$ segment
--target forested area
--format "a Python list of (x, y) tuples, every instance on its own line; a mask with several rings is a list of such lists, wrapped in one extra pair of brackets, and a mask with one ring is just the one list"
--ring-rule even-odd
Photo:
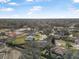
[(39, 20), (34, 19), (36, 20), (30, 20), (32, 19), (28, 20), (27, 19), (21, 20), (12, 20), (8, 19), (10, 20), (0, 20), (0, 52), (4, 54), (0, 54), (0, 58), (3, 59), (12, 59), (10, 58), (16, 59), (14, 58), (19, 59), (79, 59), (79, 55), (78, 57), (79, 53), (79, 26), (78, 22), (79, 22), (77, 19), (76, 21), (74, 20), (69, 21), (65, 20), (46, 20), (48, 19), (44, 20), (46, 19), (41, 20), (37, 19)]

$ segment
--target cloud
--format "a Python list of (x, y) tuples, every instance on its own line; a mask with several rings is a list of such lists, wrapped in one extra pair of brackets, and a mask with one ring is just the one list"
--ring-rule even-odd
[(79, 3), (79, 0), (73, 0), (74, 3)]
[(43, 1), (51, 1), (49, 0), (34, 0), (38, 2)]
[(21, 18), (23, 17), (18, 14), (3, 14), (5, 15), (0, 15), (0, 18)]
[(79, 0), (71, 0), (73, 1), (72, 5), (70, 5), (69, 9), (71, 13), (76, 14), (74, 15), (79, 15), (79, 8), (76, 7), (78, 6), (74, 6), (74, 4), (79, 3)]
[(14, 6), (16, 6), (20, 5), (14, 2), (11, 2), (7, 4)]
[(10, 1), (11, 0), (0, 0), (0, 3), (6, 3)]
[(25, 1), (31, 2), (35, 1), (33, 0), (27, 0)]
[(39, 11), (43, 9), (43, 7), (39, 6), (33, 6), (29, 11), (27, 14), (30, 15), (35, 12)]
[(0, 0), (0, 3), (5, 3), (13, 6), (17, 6), (19, 5), (15, 2), (11, 2), (11, 0)]
[(51, 0), (25, 0), (28, 2), (42, 2), (49, 1)]
[(71, 11), (75, 14), (79, 15), (79, 9), (74, 9)]
[(0, 8), (0, 11), (13, 11), (15, 9), (11, 8)]
[(75, 6), (71, 6), (69, 9), (69, 10), (72, 14), (79, 15), (79, 9), (74, 7)]

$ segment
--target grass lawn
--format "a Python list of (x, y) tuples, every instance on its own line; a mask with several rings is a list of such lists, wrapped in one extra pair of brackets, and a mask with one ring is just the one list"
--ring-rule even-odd
[(14, 44), (24, 44), (25, 42), (25, 40), (26, 36), (24, 35), (25, 36), (22, 35), (18, 37), (15, 37), (17, 38), (13, 41), (11, 42)]

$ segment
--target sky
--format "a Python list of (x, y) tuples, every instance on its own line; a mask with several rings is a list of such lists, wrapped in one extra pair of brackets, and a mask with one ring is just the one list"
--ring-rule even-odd
[(79, 18), (79, 0), (0, 0), (0, 18)]

